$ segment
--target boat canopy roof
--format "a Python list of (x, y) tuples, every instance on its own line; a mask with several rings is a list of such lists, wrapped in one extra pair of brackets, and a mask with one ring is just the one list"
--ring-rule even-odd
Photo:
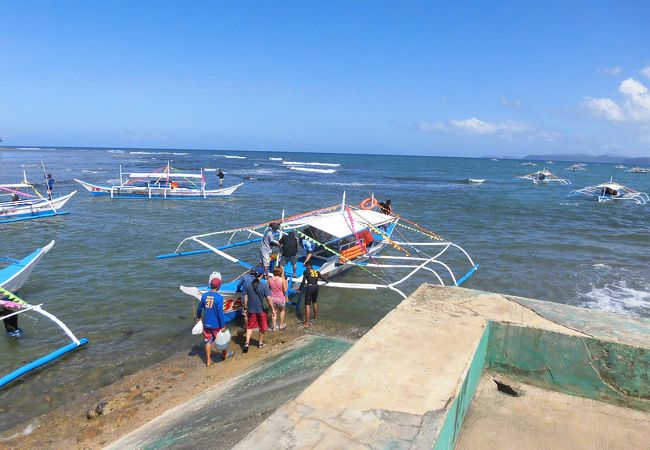
[(13, 184), (0, 184), (0, 188), (31, 188), (32, 186), (33, 185), (22, 183), (15, 183)]
[(606, 183), (600, 184), (595, 187), (599, 188), (606, 189), (608, 188), (615, 191), (624, 190), (630, 190), (628, 189), (627, 189), (623, 186), (617, 183), (611, 182)]
[(169, 176), (171, 178), (181, 177), (182, 178), (189, 178), (202, 179), (203, 175), (199, 174), (183, 173), (179, 173), (156, 172), (152, 173), (130, 173), (129, 176), (131, 178), (145, 178), (158, 179)]
[(395, 219), (393, 216), (387, 215), (371, 210), (355, 210), (352, 218), (353, 224), (350, 220), (350, 216), (341, 211), (307, 217), (282, 223), (284, 229), (312, 227), (322, 231), (336, 238), (344, 238), (371, 226), (375, 227), (393, 222)]

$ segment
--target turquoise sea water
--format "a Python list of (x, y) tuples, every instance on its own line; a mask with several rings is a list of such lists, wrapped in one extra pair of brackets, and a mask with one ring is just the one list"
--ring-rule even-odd
[[(0, 225), (0, 256), (23, 256), (54, 239), (58, 242), (29, 278), (20, 295), (33, 304), (43, 303), (79, 336), (89, 337), (90, 346), (0, 391), (0, 430), (42, 413), (83, 392), (101, 387), (176, 352), (189, 350), (197, 338), (190, 335), (193, 301), (178, 290), (178, 284), (204, 284), (211, 270), (220, 270), (226, 277), (239, 275), (242, 271), (211, 255), (156, 261), (157, 254), (172, 252), (183, 238), (193, 234), (258, 223), (280, 216), (283, 208), (288, 215), (339, 203), (344, 190), (351, 203), (357, 203), (370, 194), (392, 199), (395, 211), (463, 246), (481, 266), (465, 287), (530, 297), (650, 318), (650, 205), (606, 204), (565, 197), (571, 189), (607, 181), (610, 176), (634, 189), (650, 192), (650, 174), (629, 174), (608, 164), (588, 164), (586, 172), (565, 172), (570, 163), (551, 163), (550, 170), (573, 181), (573, 186), (535, 186), (512, 178), (544, 167), (543, 161), (534, 166), (521, 166), (522, 161), (485, 159), (223, 151), (64, 149), (0, 150), (0, 182), (18, 182), (24, 168), (32, 181), (42, 181), (41, 159), (56, 177), (56, 194), (79, 190), (65, 208), (71, 215)], [(100, 183), (116, 180), (120, 163), (125, 171), (145, 171), (165, 165), (169, 159), (179, 169), (222, 168), (226, 174), (226, 185), (245, 183), (231, 198), (208, 201), (113, 200), (89, 195), (73, 178)], [(322, 316), (346, 325), (369, 328), (401, 300), (389, 291), (322, 290), (320, 301)], [(5, 373), (65, 343), (66, 339), (44, 319), (21, 318), (25, 334), (20, 341), (0, 336), (0, 373)], [(291, 165), (269, 158), (330, 164), (305, 166), (330, 172), (290, 170)], [(341, 281), (369, 280), (365, 273), (356, 269), (342, 276)], [(407, 294), (428, 277), (423, 275), (406, 285)], [(462, 182), (468, 178), (486, 178), (486, 184), (473, 185)], [(209, 180), (214, 183), (214, 173), (207, 174)]]

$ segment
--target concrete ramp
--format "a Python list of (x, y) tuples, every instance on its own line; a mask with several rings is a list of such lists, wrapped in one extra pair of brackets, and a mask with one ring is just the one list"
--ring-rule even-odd
[[(420, 448), (451, 449), (457, 445), (468, 409), (481, 416), (481, 402), (471, 402), (481, 381), (501, 377), (548, 391), (615, 405), (623, 423), (640, 425), (643, 437), (650, 408), (650, 321), (633, 319), (566, 306), (457, 288), (443, 288), (423, 285), (382, 320), (294, 400), (279, 408), (234, 448), (240, 449), (313, 448)], [(576, 439), (593, 442), (594, 427), (575, 427)], [(549, 448), (540, 433), (528, 448)], [(472, 448), (496, 448), (480, 439), (472, 442)], [(549, 401), (549, 408), (561, 408), (561, 404)], [(509, 395), (497, 390), (496, 383), (490, 381), (498, 395)], [(612, 432), (620, 432), (622, 428), (612, 427)], [(541, 415), (530, 420), (545, 420)]]
[(207, 390), (203, 394), (168, 411), (110, 445), (107, 449), (191, 449), (195, 448), (226, 449), (231, 448), (280, 406), (296, 396), (349, 348), (352, 343), (339, 339), (311, 336), (299, 339), (293, 347), (276, 358), (237, 377)]

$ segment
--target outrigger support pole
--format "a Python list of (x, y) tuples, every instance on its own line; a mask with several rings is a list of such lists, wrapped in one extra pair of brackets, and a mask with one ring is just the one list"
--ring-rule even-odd
[[(63, 330), (72, 342), (42, 357), (23, 366), (0, 378), (0, 388), (25, 374), (38, 368), (88, 343), (88, 338), (77, 339), (69, 328), (55, 316), (41, 308), (41, 305), (30, 305), (12, 293), (0, 287), (0, 294), (9, 298), (13, 302), (18, 303), (24, 307), (18, 313), (30, 310), (38, 312), (51, 320)], [(2, 318), (10, 317), (8, 315)]]

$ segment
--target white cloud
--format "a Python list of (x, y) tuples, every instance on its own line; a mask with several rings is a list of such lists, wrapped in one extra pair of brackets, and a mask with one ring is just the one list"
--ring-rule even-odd
[(641, 74), (645, 76), (646, 78), (650, 79), (650, 66), (647, 66), (640, 70)]
[(624, 121), (624, 116), (620, 107), (612, 100), (608, 98), (586, 98), (583, 105), (591, 111), (594, 115), (599, 116), (612, 121)]
[(602, 69), (601, 68), (602, 72), (608, 75), (613, 75), (611, 76), (619, 75), (623, 71), (622, 67), (618, 66), (613, 66), (615, 67), (606, 67)]
[(650, 122), (650, 94), (647, 87), (640, 82), (632, 78), (629, 78), (620, 83), (618, 90), (622, 97), (622, 101), (617, 102), (609, 98), (593, 98), (587, 97), (583, 102), (583, 106), (590, 110), (593, 114), (615, 122)]
[(647, 88), (641, 83), (631, 78), (623, 81), (619, 87), (619, 92), (624, 95), (626, 105), (630, 118), (637, 121), (650, 121), (650, 96)]
[(526, 123), (507, 120), (498, 122), (490, 122), (479, 119), (475, 117), (471, 117), (466, 119), (430, 123), (426, 122), (420, 122), (417, 126), (421, 131), (428, 132), (439, 132), (462, 135), (492, 136), (504, 139), (512, 139), (519, 138), (546, 141), (553, 141), (561, 137), (558, 132), (547, 130), (541, 130)]
[(472, 117), (467, 119), (461, 120), (450, 120), (449, 125), (457, 130), (469, 134), (473, 134), (488, 135), (495, 134), (499, 129), (499, 125), (490, 123), (481, 120), (477, 118)]

